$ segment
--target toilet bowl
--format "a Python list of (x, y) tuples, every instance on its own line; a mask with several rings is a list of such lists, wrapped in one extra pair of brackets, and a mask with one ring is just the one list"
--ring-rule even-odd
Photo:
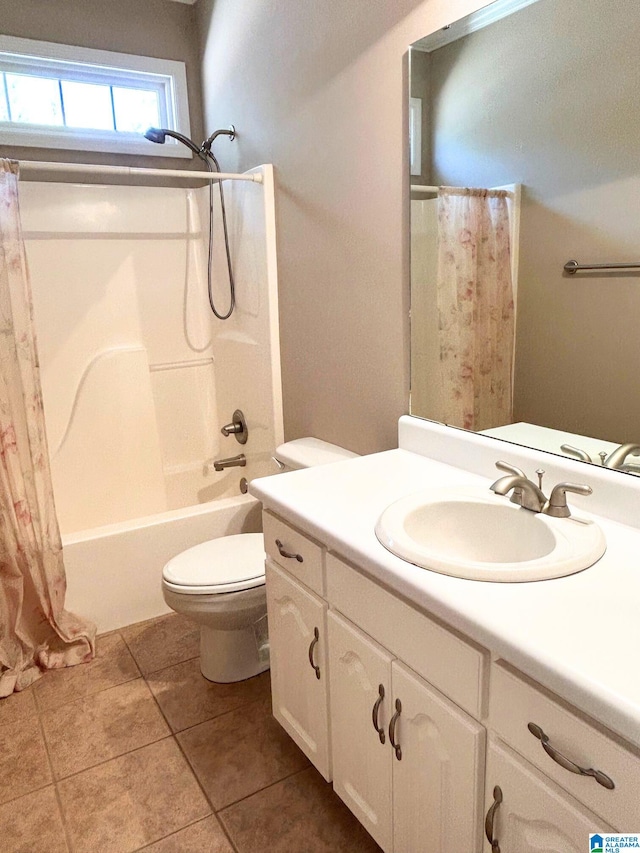
[[(162, 588), (165, 601), (170, 608), (191, 618), (200, 625), (200, 665), (202, 674), (210, 681), (227, 683), (247, 679), (269, 669), (269, 657), (263, 537), (261, 533), (246, 533), (227, 536), (204, 542), (178, 554), (165, 565), (162, 575)], [(304, 438), (285, 443), (277, 448), (275, 456), (283, 471), (309, 467), (356, 457), (355, 453), (314, 438)]]

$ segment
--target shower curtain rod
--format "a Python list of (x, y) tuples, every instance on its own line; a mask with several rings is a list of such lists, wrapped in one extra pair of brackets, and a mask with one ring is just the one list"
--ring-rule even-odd
[(101, 175), (120, 175), (134, 177), (172, 177), (188, 179), (213, 181), (226, 180), (235, 180), (262, 183), (262, 174), (242, 174), (184, 170), (118, 166), (57, 162), (20, 160), (20, 172), (37, 172), (41, 171), (54, 172), (65, 172)]
[[(411, 192), (436, 193), (440, 190), (438, 186), (418, 185), (412, 184), (410, 188)], [(510, 190), (504, 191), (509, 195), (515, 194)]]

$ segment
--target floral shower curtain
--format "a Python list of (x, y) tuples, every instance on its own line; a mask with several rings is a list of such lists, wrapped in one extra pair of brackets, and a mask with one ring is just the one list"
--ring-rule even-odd
[(512, 422), (512, 370), (515, 340), (514, 302), (510, 260), (509, 215), (506, 192), (497, 190), (441, 187), (438, 193), (438, 259), (437, 292), (440, 362), (444, 421), (448, 424), (478, 431)]
[(18, 163), (0, 159), (0, 698), (25, 688), (40, 676), (44, 670), (81, 663), (94, 657), (95, 627), (64, 610), (66, 583), (60, 535), (55, 511), (45, 428), (30, 286), (20, 223), (18, 200)]

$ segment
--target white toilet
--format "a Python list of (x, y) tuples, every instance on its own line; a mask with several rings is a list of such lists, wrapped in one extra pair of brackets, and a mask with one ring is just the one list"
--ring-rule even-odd
[[(233, 682), (250, 678), (269, 668), (269, 657), (263, 537), (261, 533), (245, 533), (218, 538), (193, 547), (172, 558), (163, 569), (162, 585), (165, 602), (175, 611), (187, 615), (200, 624), (200, 664), (202, 673), (207, 679), (217, 682)], [(310, 437), (284, 443), (277, 448), (275, 458), (286, 471), (354, 458), (356, 454), (335, 445)]]

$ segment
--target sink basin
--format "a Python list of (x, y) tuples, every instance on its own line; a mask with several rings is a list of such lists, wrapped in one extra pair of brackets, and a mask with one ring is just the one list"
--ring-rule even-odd
[(390, 505), (378, 519), (375, 530), (379, 542), (395, 555), (422, 568), (466, 579), (505, 582), (537, 581), (565, 576), (588, 568), (602, 556), (606, 547), (604, 536), (597, 523), (576, 517), (554, 518), (521, 508), (504, 497), (495, 495), (487, 488), (468, 488), (434, 489), (407, 496)]

